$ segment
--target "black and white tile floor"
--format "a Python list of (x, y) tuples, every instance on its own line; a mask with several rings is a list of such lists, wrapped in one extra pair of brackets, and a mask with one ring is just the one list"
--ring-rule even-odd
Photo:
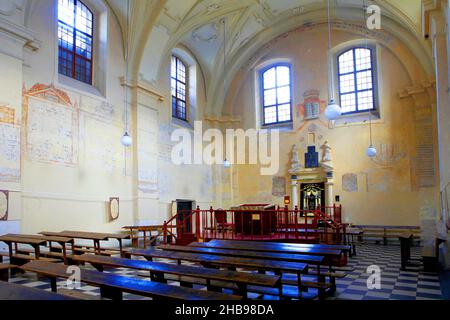
[[(357, 256), (350, 258), (347, 267), (352, 269), (345, 278), (337, 279), (337, 290), (333, 297), (327, 299), (346, 300), (437, 300), (443, 299), (441, 290), (441, 286), (438, 274), (422, 272), (420, 266), (410, 271), (400, 271), (400, 249), (398, 245), (391, 245), (387, 246), (371, 244), (359, 244), (357, 247)], [(49, 290), (49, 282), (42, 278), (38, 280), (35, 274), (30, 273), (26, 273), (11, 277), (10, 281), (19, 284), (46, 290)], [(368, 290), (367, 281), (370, 276), (367, 272), (367, 268), (374, 265), (379, 266), (381, 273), (381, 289)], [(84, 294), (99, 297), (101, 291), (96, 287), (82, 284), (80, 291)], [(109, 272), (129, 277), (140, 277), (139, 272), (127, 269), (119, 268)], [(133, 299), (142, 300), (147, 298), (129, 294), (124, 294), (124, 299), (135, 300)], [(412, 258), (419, 258), (420, 247), (412, 247)], [(58, 282), (59, 288), (65, 288), (67, 282), (63, 280)], [(265, 295), (264, 299), (270, 299), (277, 298)], [(194, 286), (196, 288), (206, 290), (201, 286)], [(176, 281), (169, 284), (177, 285)], [(250, 298), (258, 296), (251, 294)]]

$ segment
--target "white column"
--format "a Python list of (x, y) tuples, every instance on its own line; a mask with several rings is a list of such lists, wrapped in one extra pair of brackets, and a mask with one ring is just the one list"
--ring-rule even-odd
[(296, 180), (292, 180), (291, 187), (292, 194), (291, 201), (292, 208), (295, 208), (295, 206), (299, 206), (300, 207), (298, 196), (298, 191), (299, 193), (298, 186), (298, 181)]
[(334, 183), (332, 179), (328, 179), (327, 183), (325, 183), (326, 201), (326, 206), (333, 206), (334, 202), (334, 194), (333, 189)]

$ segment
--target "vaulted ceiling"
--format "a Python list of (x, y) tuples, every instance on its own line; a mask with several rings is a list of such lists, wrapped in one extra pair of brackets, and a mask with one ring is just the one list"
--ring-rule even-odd
[[(127, 23), (127, 12), (129, 12), (129, 61), (133, 77), (140, 76), (151, 83), (156, 83), (166, 60), (175, 46), (182, 47), (191, 52), (199, 64), (207, 86), (207, 94), (222, 99), (216, 94), (225, 79), (230, 79), (238, 68), (264, 45), (284, 33), (306, 24), (316, 22), (326, 22), (327, 0), (89, 0), (93, 1), (104, 1), (110, 8), (121, 27), (125, 46)], [(363, 23), (363, 4), (376, 4), (382, 9), (382, 28), (395, 36), (413, 51), (420, 61), (430, 61), (430, 46), (424, 40), (421, 32), (421, 0), (331, 0), (333, 19), (351, 21), (355, 23)], [(226, 24), (227, 75), (223, 74), (223, 57), (224, 37), (223, 20)], [(22, 0), (28, 4), (40, 0)], [(432, 70), (432, 61), (424, 69)]]

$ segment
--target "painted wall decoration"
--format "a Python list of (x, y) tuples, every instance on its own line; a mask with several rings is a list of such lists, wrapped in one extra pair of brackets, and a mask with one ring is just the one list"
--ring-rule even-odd
[(87, 164), (90, 168), (94, 168), (105, 172), (112, 173), (123, 174), (125, 173), (124, 158), (124, 149), (118, 142), (123, 133), (123, 129), (103, 121), (98, 118), (94, 118), (88, 115), (83, 115), (82, 120), (82, 133), (84, 144), (84, 155), (85, 159), (88, 159)]
[(0, 123), (5, 123), (14, 124), (15, 122), (15, 110), (12, 108), (6, 106), (0, 105)]
[(272, 195), (278, 197), (282, 197), (286, 195), (286, 178), (284, 177), (273, 177), (272, 182)]
[(12, 124), (4, 123), (0, 122), (0, 182), (8, 182), (19, 183), (21, 178), (21, 151), (20, 126)]
[(0, 190), (0, 221), (6, 221), (8, 218), (8, 209), (9, 193), (8, 191)]
[(119, 217), (119, 203), (120, 205), (119, 198), (117, 197), (110, 197), (109, 202), (109, 207), (108, 205), (109, 211), (109, 215), (110, 221), (113, 221), (118, 219)]
[(327, 126), (327, 122), (323, 119), (322, 120), (322, 115), (326, 107), (326, 101), (320, 99), (320, 90), (316, 89), (304, 91), (303, 97), (304, 99), (303, 103), (297, 106), (297, 117), (302, 121), (297, 131), (303, 131), (308, 125), (310, 120), (317, 120), (319, 124), (325, 127)]
[(347, 173), (349, 174), (344, 174), (342, 177), (342, 187), (344, 191), (349, 192), (357, 192), (358, 190), (358, 178), (357, 174), (351, 173)]
[(406, 147), (401, 143), (387, 144), (389, 143), (373, 143), (377, 149), (377, 154), (372, 160), (373, 162), (382, 167), (392, 167), (396, 165), (400, 161), (406, 157), (406, 150), (405, 152)]
[(55, 88), (52, 85), (48, 86), (37, 84), (24, 94), (24, 119), (26, 135), (25, 136), (26, 153), (28, 158), (35, 161), (48, 162), (66, 165), (74, 165), (78, 163), (78, 113), (76, 108), (72, 104), (68, 95), (64, 92)]

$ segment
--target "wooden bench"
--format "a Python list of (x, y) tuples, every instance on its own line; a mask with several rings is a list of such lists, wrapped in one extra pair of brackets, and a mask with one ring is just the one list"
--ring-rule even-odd
[(222, 240), (212, 240), (209, 242), (203, 243), (197, 242), (191, 243), (190, 246), (212, 248), (229, 249), (247, 251), (272, 252), (277, 253), (283, 253), (301, 255), (316, 255), (323, 256), (333, 262), (340, 259), (342, 256), (343, 252), (351, 252), (351, 246), (347, 245), (329, 245), (315, 244), (281, 243), (270, 242), (250, 241)]
[[(304, 248), (311, 249), (314, 247), (289, 246), (280, 243), (274, 244), (265, 242), (261, 243), (253, 241), (248, 242), (242, 241), (237, 241), (236, 244), (232, 241), (223, 241), (221, 240), (204, 244), (200, 243), (192, 243), (188, 246), (159, 246), (160, 249), (166, 250), (221, 255), (237, 257), (266, 259), (293, 262), (301, 262), (316, 266), (316, 270), (307, 272), (318, 277), (318, 283), (308, 282), (310, 287), (318, 288), (329, 287), (325, 282), (324, 278), (329, 276), (332, 290), (336, 290), (336, 278), (342, 278), (347, 275), (334, 272), (330, 264), (328, 272), (322, 273), (320, 266), (324, 264), (325, 258), (313, 255), (295, 254), (291, 254), (291, 249), (297, 253), (297, 249), (303, 250)], [(350, 246), (336, 246), (345, 249), (350, 250)], [(334, 254), (340, 254), (341, 250), (337, 250)], [(240, 249), (230, 249), (236, 247)]]
[(76, 299), (62, 295), (30, 287), (19, 285), (13, 283), (3, 282), (0, 281), (0, 300), (74, 300)]
[(384, 245), (388, 244), (389, 240), (398, 239), (403, 236), (404, 233), (412, 234), (412, 240), (420, 240), (421, 231), (419, 227), (400, 227), (378, 226), (355, 226), (351, 229), (359, 229), (362, 233), (358, 235), (359, 241), (363, 241), (363, 239), (374, 239), (377, 245), (382, 241)]
[(320, 244), (298, 243), (278, 243), (262, 241), (250, 241), (230, 240), (226, 240), (214, 239), (208, 242), (196, 242), (189, 244), (195, 246), (202, 246), (226, 248), (226, 247), (235, 248), (236, 245), (242, 246), (246, 248), (250, 246), (256, 247), (265, 250), (268, 248), (273, 248), (278, 249), (281, 244), (283, 248), (311, 248), (315, 249), (336, 250), (342, 250), (345, 252), (350, 252), (352, 248), (350, 245), (340, 245)]
[(162, 245), (157, 247), (159, 249), (170, 251), (184, 252), (205, 254), (225, 256), (258, 259), (275, 260), (280, 261), (297, 262), (311, 264), (315, 265), (319, 265), (324, 263), (324, 256), (296, 255), (292, 255), (284, 253), (271, 252), (247, 251), (230, 249), (226, 249), (206, 247), (188, 246), (166, 245)]
[[(90, 270), (81, 270), (80, 277), (80, 281), (87, 284), (100, 287), (101, 297), (116, 300), (123, 300), (123, 292), (164, 300), (241, 300), (242, 297), (220, 293), (197, 290), (138, 279)], [(56, 283), (56, 278), (68, 278), (72, 275), (67, 273), (67, 267), (63, 265), (41, 261), (34, 261), (21, 266), (22, 269), (29, 272), (34, 272), (42, 276), (50, 278), (52, 291), (56, 292), (57, 288)]]
[[(206, 284), (208, 290), (214, 290), (221, 287), (222, 282), (234, 284), (238, 287), (227, 285), (223, 287), (234, 289), (235, 294), (245, 297), (247, 296), (247, 286), (250, 285), (275, 288), (278, 288), (281, 297), (282, 293), (281, 280), (280, 276), (274, 276), (213, 269), (195, 267), (137, 260), (109, 257), (89, 255), (83, 255), (75, 258), (76, 260), (89, 263), (102, 272), (105, 266), (112, 267), (128, 268), (138, 270), (149, 271), (151, 279), (154, 281), (166, 283), (167, 280), (178, 280), (182, 286), (188, 287), (192, 287), (192, 283), (200, 283), (197, 281), (191, 281), (190, 278), (206, 280), (199, 284)], [(175, 277), (164, 277), (168, 275), (174, 275)]]
[(241, 268), (253, 270), (258, 270), (258, 272), (263, 273), (267, 271), (271, 271), (278, 275), (285, 273), (297, 274), (297, 279), (296, 283), (299, 293), (309, 288), (318, 286), (320, 299), (324, 299), (326, 291), (333, 285), (322, 283), (318, 284), (311, 282), (302, 281), (301, 274), (308, 274), (308, 264), (296, 262), (281, 261), (265, 259), (256, 259), (207, 254), (184, 252), (139, 249), (131, 249), (126, 252), (126, 257), (137, 256), (141, 256), (151, 261), (155, 258), (174, 260), (180, 265), (182, 261), (186, 261), (198, 263), (207, 268), (222, 267), (233, 271), (237, 268)]

